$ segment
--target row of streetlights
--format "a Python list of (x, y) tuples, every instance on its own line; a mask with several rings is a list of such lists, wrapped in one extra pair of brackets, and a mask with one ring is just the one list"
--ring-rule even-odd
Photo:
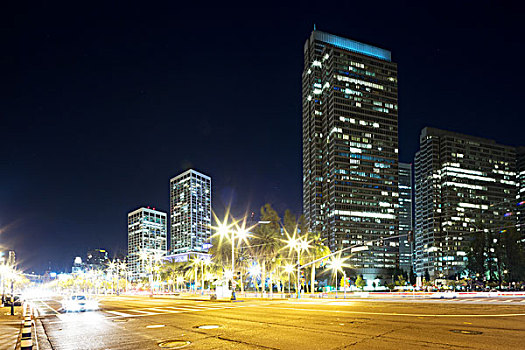
[[(242, 220), (241, 226), (239, 222), (234, 220), (228, 224), (229, 216), (229, 212), (227, 212), (225, 218), (221, 221), (214, 217), (219, 224), (215, 229), (220, 237), (229, 238), (232, 246), (231, 253), (231, 274), (232, 296), (235, 299), (235, 284), (234, 280), (235, 272), (235, 238), (237, 237), (239, 241), (244, 240), (252, 236), (250, 231), (257, 225), (246, 228), (246, 219)], [(302, 236), (298, 233), (296, 228), (291, 237), (285, 229), (287, 237), (285, 248), (289, 248), (289, 252), (295, 251), (297, 255), (296, 268), (297, 268), (296, 281), (296, 292), (297, 298), (301, 298), (301, 285), (300, 281), (301, 275), (301, 268), (309, 265), (313, 262), (301, 266), (301, 254), (308, 251), (311, 246), (306, 234)], [(335, 252), (319, 259), (316, 259), (313, 263), (322, 260), (330, 259), (327, 266), (336, 273), (336, 294), (337, 292), (337, 272), (341, 271), (345, 273), (343, 269), (345, 259), (341, 257), (341, 251), (339, 251), (339, 256), (335, 256)], [(294, 269), (294, 265), (289, 264), (284, 267), (284, 271), (288, 274), (288, 290), (290, 293), (290, 276)], [(366, 249), (368, 247), (358, 247), (352, 246), (352, 252)], [(269, 224), (271, 221), (260, 221), (256, 224)]]

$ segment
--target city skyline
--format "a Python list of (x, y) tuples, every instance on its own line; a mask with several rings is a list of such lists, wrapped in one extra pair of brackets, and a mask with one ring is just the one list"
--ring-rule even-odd
[[(330, 13), (301, 13), (291, 17), (296, 26), (291, 30), (284, 20), (294, 9), (285, 9), (272, 26), (267, 24), (264, 11), (252, 22), (234, 22), (220, 27), (213, 21), (187, 35), (178, 36), (177, 46), (173, 44), (173, 34), (191, 26), (192, 15), (178, 27), (156, 12), (141, 14), (136, 27), (122, 18), (113, 24), (117, 10), (96, 24), (76, 23), (57, 10), (56, 26), (41, 21), (39, 8), (18, 12), (27, 22), (8, 23), (10, 37), (6, 44), (13, 58), (4, 61), (9, 69), (5, 79), (12, 87), (2, 96), (6, 136), (2, 138), (0, 204), (1, 245), (17, 251), (22, 267), (41, 272), (51, 263), (54, 269), (69, 266), (74, 256), (83, 254), (88, 248), (103, 247), (113, 252), (125, 249), (125, 214), (140, 205), (154, 204), (167, 213), (169, 208), (165, 182), (174, 175), (193, 166), (214, 178), (214, 211), (233, 203), (235, 214), (257, 209), (268, 201), (282, 213), (287, 207), (299, 215), (301, 208), (301, 117), (300, 80), (303, 45), (315, 22), (319, 29), (391, 50), (399, 67), (399, 105), (400, 161), (412, 162), (421, 129), (427, 125), (495, 140), (499, 143), (519, 146), (522, 141), (523, 117), (504, 100), (519, 100), (518, 92), (508, 80), (521, 81), (520, 71), (507, 74), (523, 57), (522, 39), (513, 31), (518, 22), (499, 17), (501, 7), (479, 6), (464, 27), (458, 24), (438, 30), (432, 29), (445, 13), (427, 14), (427, 7), (391, 12), (412, 20), (419, 30), (401, 26), (386, 32), (390, 20), (376, 28), (361, 18), (353, 25)], [(485, 48), (488, 41), (499, 41), (507, 48), (496, 51)], [(495, 74), (483, 74), (484, 70), (492, 66), (504, 72), (504, 79)], [(221, 41), (207, 40), (212, 29), (217, 31)], [(212, 61), (213, 79), (206, 80), (210, 73), (203, 66)], [(491, 18), (482, 27), (474, 18)], [(497, 94), (480, 86), (498, 86)], [(60, 33), (61, 25), (71, 27), (68, 34)], [(129, 9), (124, 9), (124, 17), (136, 15)], [(248, 83), (250, 74), (257, 74), (252, 86)], [(463, 56), (459, 65), (456, 56), (460, 49)], [(185, 147), (192, 141), (200, 147)], [(239, 97), (231, 103), (232, 92)], [(209, 103), (201, 103), (205, 93)]]

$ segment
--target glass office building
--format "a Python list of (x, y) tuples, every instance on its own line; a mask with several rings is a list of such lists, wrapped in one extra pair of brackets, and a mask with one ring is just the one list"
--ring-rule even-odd
[[(150, 260), (167, 254), (167, 214), (158, 210), (143, 207), (128, 213), (128, 259), (127, 263), (129, 278), (135, 280), (148, 277), (149, 273), (148, 269), (153, 262)], [(141, 251), (147, 255), (148, 259), (141, 258)]]
[(171, 254), (176, 254), (188, 252), (207, 252), (210, 243), (211, 231), (211, 178), (208, 176), (194, 170), (190, 169), (175, 177), (170, 180), (170, 192)]
[(469, 241), (473, 234), (482, 230), (494, 231), (515, 223), (516, 215), (508, 214), (515, 211), (517, 190), (516, 171), (516, 148), (509, 146), (501, 145), (492, 140), (431, 128), (423, 128), (420, 137), (420, 148), (415, 157), (415, 271), (418, 276), (425, 276), (427, 271), (431, 279), (442, 278), (455, 278), (460, 276), (466, 267)]
[(525, 147), (518, 147), (517, 152), (517, 176), (518, 188), (517, 199), (518, 209), (517, 213), (518, 219), (518, 229), (522, 234), (522, 243), (525, 243)]
[(411, 270), (413, 249), (413, 197), (412, 164), (404, 163), (399, 163), (399, 246), (399, 266), (401, 270), (408, 272)]
[(321, 232), (332, 251), (356, 245), (366, 245), (369, 249), (351, 254), (347, 262), (354, 268), (355, 274), (363, 274), (366, 279), (387, 278), (398, 263), (398, 239), (387, 239), (398, 235), (399, 188), (398, 183), (398, 123), (397, 64), (391, 61), (390, 51), (345, 38), (314, 30), (304, 45), (304, 67), (302, 75), (303, 133), (303, 211), (308, 222), (310, 230)]

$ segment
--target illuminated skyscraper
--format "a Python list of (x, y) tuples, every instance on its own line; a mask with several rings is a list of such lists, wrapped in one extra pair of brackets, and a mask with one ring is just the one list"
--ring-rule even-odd
[(303, 211), (311, 230), (322, 232), (331, 250), (335, 251), (353, 245), (368, 245), (369, 249), (351, 255), (349, 262), (358, 274), (364, 274), (366, 279), (374, 279), (378, 276), (387, 277), (398, 262), (398, 239), (381, 240), (398, 234), (398, 208), (399, 204), (398, 173), (398, 127), (397, 66), (391, 59), (390, 51), (323, 32), (314, 30), (304, 45), (304, 67), (302, 76), (303, 128)]
[(498, 144), (492, 140), (431, 128), (423, 128), (420, 138), (420, 148), (415, 158), (415, 273), (423, 277), (427, 271), (431, 278), (453, 278), (462, 273), (466, 267), (469, 242), (473, 235), (484, 230), (496, 233), (516, 223), (516, 215), (512, 215), (516, 208), (517, 183), (516, 178), (516, 148)]
[(403, 163), (399, 163), (399, 236), (399, 268), (408, 273), (410, 270), (412, 265), (413, 243), (412, 236), (413, 238), (413, 195), (412, 190), (413, 186), (412, 175), (412, 164)]
[(206, 252), (210, 243), (211, 231), (211, 178), (194, 170), (190, 169), (175, 177), (170, 180), (170, 211), (171, 233), (171, 253), (176, 254), (188, 252)]
[(522, 242), (525, 243), (525, 147), (519, 147), (517, 150), (517, 178), (518, 186), (517, 201), (519, 205), (517, 214), (518, 216), (518, 229), (522, 234)]
[(151, 258), (163, 256), (167, 254), (167, 214), (158, 210), (142, 207), (128, 214), (128, 267), (129, 279), (134, 280), (147, 277), (149, 273), (148, 269), (152, 263)]

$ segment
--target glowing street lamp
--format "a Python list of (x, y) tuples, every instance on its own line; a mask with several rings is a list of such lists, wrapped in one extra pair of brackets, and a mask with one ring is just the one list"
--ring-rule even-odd
[(125, 288), (126, 294), (128, 291), (128, 274), (127, 265), (123, 262), (122, 261), (119, 265), (119, 268), (121, 272), (124, 272), (126, 279), (126, 283)]
[(296, 278), (297, 282), (297, 298), (300, 299), (300, 270), (301, 266), (300, 261), (300, 256), (302, 251), (307, 251), (310, 247), (310, 242), (306, 240), (306, 235), (302, 237), (297, 236), (296, 239), (297, 229), (295, 229), (293, 234), (294, 235), (290, 237), (288, 233), (285, 231), (289, 239), (285, 241), (287, 243), (285, 248), (288, 248), (290, 252), (294, 249), (297, 253), (297, 274)]
[(246, 227), (246, 216), (242, 221), (239, 226), (239, 220), (233, 220), (232, 223), (228, 224), (230, 217), (229, 210), (228, 210), (223, 221), (219, 220), (215, 214), (213, 214), (216, 222), (218, 222), (218, 226), (214, 228), (216, 230), (216, 234), (221, 238), (230, 239), (231, 243), (231, 275), (232, 295), (232, 299), (235, 299), (235, 283), (234, 279), (235, 273), (235, 241), (236, 235), (240, 244), (241, 241), (246, 241), (250, 236), (249, 232), (256, 226)]
[[(329, 261), (327, 265), (329, 269), (331, 269), (334, 273), (335, 271), (335, 279), (336, 295), (336, 299), (338, 295), (338, 272), (340, 271), (344, 273), (345, 273), (343, 269), (345, 259), (341, 259), (340, 255), (336, 257), (334, 255)], [(346, 289), (345, 287), (345, 291), (346, 293)], [(346, 280), (346, 275), (345, 278)]]

